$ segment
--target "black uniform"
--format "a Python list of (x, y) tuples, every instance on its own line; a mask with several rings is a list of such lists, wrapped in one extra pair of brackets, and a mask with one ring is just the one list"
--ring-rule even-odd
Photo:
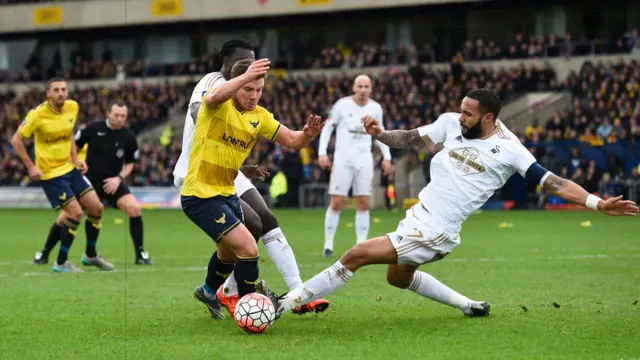
[(104, 180), (108, 178), (118, 176), (121, 171), (124, 164), (132, 163), (137, 159), (138, 149), (136, 138), (132, 131), (128, 128), (124, 128), (114, 131), (107, 126), (107, 120), (92, 122), (83, 129), (77, 131), (75, 138), (76, 145), (80, 150), (85, 144), (89, 144), (87, 152), (86, 161), (88, 168), (86, 176), (90, 181), (101, 199), (107, 202), (113, 207), (117, 207), (117, 200), (121, 197), (131, 192), (123, 180), (114, 194), (106, 194), (103, 188)]

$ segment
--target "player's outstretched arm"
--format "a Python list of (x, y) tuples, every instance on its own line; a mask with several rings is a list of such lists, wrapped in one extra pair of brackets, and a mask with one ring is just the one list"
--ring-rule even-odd
[(391, 130), (389, 131), (383, 130), (379, 123), (376, 119), (369, 116), (365, 116), (361, 120), (367, 133), (388, 146), (392, 148), (397, 148), (401, 149), (406, 148), (416, 147), (420, 149), (426, 145), (425, 141), (421, 137), (418, 129), (406, 130)]
[(547, 177), (544, 181), (544, 188), (548, 191), (566, 200), (575, 204), (582, 205), (612, 216), (635, 216), (640, 210), (633, 201), (626, 200), (622, 200), (622, 196), (612, 198), (605, 200), (601, 199), (594, 195), (590, 194), (581, 186), (570, 180), (564, 179), (556, 175), (551, 173)]
[(299, 149), (304, 147), (312, 141), (321, 131), (324, 125), (320, 116), (309, 115), (307, 123), (302, 131), (292, 131), (282, 124), (274, 141), (290, 149)]
[(253, 81), (267, 74), (270, 66), (270, 61), (267, 59), (260, 59), (251, 64), (245, 73), (230, 80), (222, 84), (212, 91), (206, 94), (204, 100), (207, 105), (212, 108), (217, 108), (232, 97), (235, 93), (248, 83)]

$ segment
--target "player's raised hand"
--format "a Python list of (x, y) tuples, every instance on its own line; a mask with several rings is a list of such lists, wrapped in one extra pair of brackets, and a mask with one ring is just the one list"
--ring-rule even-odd
[(323, 155), (318, 157), (318, 162), (321, 168), (325, 169), (331, 167), (331, 162), (328, 156), (327, 155)]
[(312, 115), (310, 115), (304, 128), (303, 131), (306, 136), (312, 138), (317, 136), (321, 131), (324, 125), (320, 116)]
[(253, 62), (248, 68), (244, 75), (247, 81), (252, 81), (256, 80), (262, 76), (266, 75), (270, 67), (270, 60), (266, 59), (260, 59)]
[(34, 166), (28, 169), (29, 177), (33, 180), (38, 180), (43, 176), (43, 172), (38, 168)]
[(622, 200), (623, 195), (617, 197), (611, 198), (604, 200), (602, 205), (600, 211), (607, 215), (614, 216), (634, 216), (640, 211), (638, 207), (634, 201), (626, 200)]
[(248, 177), (250, 179), (256, 179), (262, 181), (264, 181), (268, 176), (269, 178), (270, 174), (268, 171), (261, 169), (257, 166), (253, 165), (243, 165), (240, 169), (244, 175)]
[(378, 121), (374, 118), (368, 115), (365, 115), (361, 120), (366, 132), (370, 135), (374, 137), (376, 137), (380, 134), (382, 130), (380, 126)]

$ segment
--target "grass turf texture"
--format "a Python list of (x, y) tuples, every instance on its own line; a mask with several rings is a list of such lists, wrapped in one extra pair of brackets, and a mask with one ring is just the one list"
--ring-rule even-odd
[[(118, 267), (118, 273), (101, 273), (93, 268), (81, 275), (53, 274), (51, 265), (37, 266), (28, 264), (35, 251), (40, 249), (56, 214), (47, 210), (0, 210), (0, 358), (5, 359), (57, 358), (74, 359), (166, 359), (189, 358), (235, 359), (250, 355), (262, 359), (387, 359), (400, 356), (404, 358), (510, 358), (625, 359), (640, 358), (640, 242), (640, 223), (634, 218), (611, 218), (595, 213), (507, 212), (486, 212), (472, 216), (465, 224), (461, 245), (445, 260), (421, 268), (470, 298), (488, 300), (493, 306), (492, 317), (480, 319), (465, 318), (461, 312), (387, 285), (383, 265), (362, 269), (345, 288), (327, 298), (333, 303), (326, 314), (299, 317), (288, 313), (264, 335), (244, 335), (230, 317), (219, 323), (209, 317), (204, 306), (192, 300), (193, 288), (202, 283), (213, 243), (179, 211), (146, 211), (144, 215), (146, 245), (157, 265), (150, 267), (134, 266), (127, 220), (118, 211), (106, 211), (97, 249)], [(295, 253), (304, 281), (338, 260), (321, 257), (324, 211), (277, 211), (277, 215)], [(354, 244), (353, 212), (343, 211), (336, 241), (336, 254), (341, 254)], [(393, 230), (404, 213), (372, 212), (371, 237)], [(261, 249), (260, 273), (277, 292), (286, 288), (273, 264)], [(83, 223), (69, 256), (77, 265), (85, 246)], [(592, 221), (591, 227), (580, 226), (582, 221)], [(500, 228), (505, 221), (514, 227)]]

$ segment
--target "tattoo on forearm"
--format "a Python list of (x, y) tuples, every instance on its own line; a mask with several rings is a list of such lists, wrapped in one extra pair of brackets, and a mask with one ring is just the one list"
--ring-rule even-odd
[(565, 186), (567, 182), (562, 178), (556, 175), (551, 174), (553, 175), (548, 176), (544, 183), (544, 188), (549, 191), (553, 193), (557, 193), (558, 192)]
[(377, 138), (378, 140), (392, 148), (409, 148), (415, 146), (421, 148), (426, 145), (419, 134), (417, 128), (412, 130), (402, 130), (382, 131)]

